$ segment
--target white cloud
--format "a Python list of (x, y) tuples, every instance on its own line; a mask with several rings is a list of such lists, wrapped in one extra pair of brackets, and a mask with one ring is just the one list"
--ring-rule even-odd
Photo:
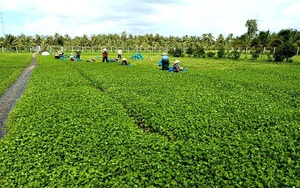
[(216, 37), (220, 34), (227, 36), (230, 32), (237, 36), (246, 32), (245, 22), (249, 19), (257, 19), (259, 30), (268, 30), (277, 32), (281, 29), (299, 27), (299, 11), (297, 10), (300, 5), (299, 0), (254, 0), (250, 1), (232, 0), (225, 1), (219, 0), (200, 0), (202, 1), (188, 0), (183, 1), (177, 0), (166, 0), (162, 2), (159, 0), (118, 0), (105, 1), (101, 0), (69, 1), (54, 0), (50, 1), (36, 0), (10, 0), (9, 2), (0, 0), (0, 10), (3, 14), (4, 24), (6, 33), (32, 35), (38, 34), (45, 35), (53, 35), (54, 33), (67, 34), (71, 36), (99, 34), (113, 34), (125, 31), (129, 34), (140, 35), (147, 34), (159, 34), (165, 36), (173, 36), (196, 35), (200, 36), (205, 33), (211, 33)]

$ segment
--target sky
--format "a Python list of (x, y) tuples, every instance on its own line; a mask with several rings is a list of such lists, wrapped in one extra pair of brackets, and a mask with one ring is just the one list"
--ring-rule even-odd
[(126, 34), (139, 35), (151, 34), (165, 36), (201, 36), (210, 32), (215, 38), (221, 34), (226, 37), (231, 33), (235, 36), (239, 36), (247, 32), (246, 21), (252, 19), (257, 21), (259, 31), (265, 31), (269, 30), (276, 33), (282, 29), (293, 29), (300, 30), (300, 0), (182, 0), (79, 0), (0, 0), (0, 5), (1, 27), (0, 38), (6, 34), (11, 34), (17, 36), (22, 34), (30, 36), (40, 35), (49, 36), (57, 33), (61, 35), (67, 34), (72, 37), (87, 35), (89, 36), (101, 34), (120, 34), (125, 31)]

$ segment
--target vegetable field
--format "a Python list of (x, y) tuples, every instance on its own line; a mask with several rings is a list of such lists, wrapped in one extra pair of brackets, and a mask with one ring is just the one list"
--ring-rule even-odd
[(27, 54), (29, 53), (18, 54), (18, 55), (6, 53), (1, 53), (0, 56), (1, 56), (0, 61), (0, 81), (1, 79), (0, 86), (0, 95), (4, 93), (7, 88), (15, 81), (22, 72), (22, 71), (25, 67), (31, 63), (31, 55)]
[[(83, 61), (76, 62), (57, 60), (50, 56), (37, 56), (37, 65), (32, 74), (26, 90), (11, 113), (6, 124), (8, 134), (0, 140), (0, 187), (218, 187), (300, 187), (300, 70), (299, 57), (292, 63), (269, 63), (257, 61), (180, 58), (180, 65), (188, 68), (187, 72), (173, 73), (163, 71), (156, 65), (161, 55), (143, 54), (144, 60), (133, 60), (129, 58), (132, 54), (124, 54), (132, 66), (122, 66), (118, 63), (102, 63), (99, 58), (95, 63)], [(97, 55), (82, 53), (82, 59), (88, 59)], [(22, 66), (28, 64), (28, 54)], [(15, 65), (13, 60), (9, 62), (14, 66), (21, 66)], [(171, 63), (176, 59), (172, 57)]]

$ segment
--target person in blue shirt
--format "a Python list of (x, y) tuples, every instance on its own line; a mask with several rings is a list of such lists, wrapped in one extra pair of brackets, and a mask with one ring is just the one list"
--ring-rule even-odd
[(181, 70), (180, 66), (179, 68), (179, 63), (180, 61), (179, 60), (175, 60), (172, 70), (172, 72), (180, 72)]
[(165, 53), (163, 53), (162, 56), (162, 70), (169, 70), (169, 58), (167, 54)]

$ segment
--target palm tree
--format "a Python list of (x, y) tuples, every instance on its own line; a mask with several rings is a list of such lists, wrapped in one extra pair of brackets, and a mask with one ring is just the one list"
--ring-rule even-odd
[(250, 36), (246, 33), (236, 39), (233, 44), (236, 45), (233, 47), (242, 47), (243, 50), (245, 50), (245, 53), (247, 59), (247, 54), (249, 47), (250, 49), (251, 43), (252, 41)]
[(10, 51), (12, 51), (14, 47), (18, 46), (19, 40), (18, 42), (18, 38), (10, 34), (5, 34), (4, 37), (0, 43), (0, 45)]
[(280, 31), (279, 31), (277, 35), (281, 38), (283, 43), (287, 43), (295, 45), (297, 48), (297, 54), (299, 53), (300, 41), (300, 32), (294, 29), (285, 29)]
[(214, 45), (215, 41), (214, 42), (214, 38), (212, 34), (213, 33), (206, 33), (208, 34), (203, 34), (202, 36), (202, 40), (204, 44), (206, 47), (206, 49), (210, 49), (210, 47)]
[(71, 45), (72, 38), (67, 34), (65, 34), (63, 38), (64, 38), (64, 45), (69, 46)]
[(258, 47), (260, 47), (264, 54), (266, 50), (271, 50), (272, 47), (274, 47), (274, 43), (275, 44), (277, 43), (275, 42), (278, 38), (276, 34), (275, 33), (271, 33), (268, 29), (267, 31), (260, 31), (258, 35), (254, 38), (252, 42), (252, 46)]
[(217, 48), (222, 47), (220, 46), (225, 46), (226, 42), (224, 36), (221, 34), (220, 33), (216, 40), (215, 45)]
[(19, 47), (23, 48), (25, 51), (30, 52), (31, 52), (31, 49), (33, 45), (34, 47), (34, 42), (33, 37), (24, 35), (25, 34), (23, 34), (19, 36), (18, 39), (19, 43)]
[(55, 33), (53, 38), (55, 39), (53, 39), (54, 45), (59, 46), (63, 46), (64, 44), (64, 37), (58, 33)]
[(233, 43), (235, 39), (234, 40), (233, 33), (231, 33), (229, 34), (228, 35), (225, 39), (225, 42), (228, 49), (232, 49), (233, 47)]
[(41, 46), (42, 39), (43, 37), (37, 34), (36, 34), (34, 38), (33, 39), (34, 45), (39, 46)]
[(94, 48), (95, 46), (96, 48), (99, 43), (99, 39), (97, 35), (92, 35), (90, 38), (90, 43), (92, 47), (92, 50), (96, 50)]
[(40, 45), (41, 47), (41, 51), (48, 51), (48, 49), (51, 53), (53, 51), (50, 46), (52, 46), (49, 44), (52, 44), (48, 41), (51, 41), (52, 37), (49, 38), (47, 37), (43, 38), (42, 38)]

